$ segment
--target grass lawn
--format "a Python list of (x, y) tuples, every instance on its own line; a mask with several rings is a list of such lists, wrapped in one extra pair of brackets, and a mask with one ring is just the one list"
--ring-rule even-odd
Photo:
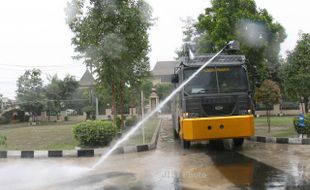
[[(0, 125), (0, 133), (7, 137), (7, 146), (0, 146), (0, 150), (55, 150), (74, 149), (77, 145), (78, 147), (78, 143), (75, 139), (72, 131), (74, 124), (78, 123), (78, 121), (69, 121), (65, 122), (42, 122), (38, 125), (34, 126), (30, 126), (26, 123)], [(152, 118), (144, 125), (145, 133), (145, 143), (150, 143), (152, 137), (158, 124), (159, 120), (158, 118)], [(130, 145), (143, 144), (142, 133), (141, 128), (127, 141), (123, 144)]]
[(1, 125), (0, 128), (0, 133), (7, 137), (7, 147), (1, 146), (0, 147), (1, 150), (45, 150), (68, 149), (73, 149), (78, 144), (73, 135), (72, 129), (76, 122), (56, 122), (42, 123), (36, 126), (30, 126), (26, 123), (21, 124), (17, 124)]
[(255, 118), (255, 131), (256, 135), (270, 136), (279, 137), (297, 137), (298, 135), (295, 130), (293, 125), (293, 121), (294, 117), (290, 116), (285, 116), (281, 117), (271, 117), (271, 133), (268, 133), (267, 117), (263, 117)]
[[(155, 117), (153, 118), (152, 118), (147, 122), (144, 124), (144, 128), (145, 140), (144, 144), (146, 144), (150, 143), (153, 135), (160, 120), (160, 119)], [(135, 134), (132, 135), (128, 140), (123, 143), (125, 145), (134, 145), (143, 144), (142, 127), (138, 129)]]

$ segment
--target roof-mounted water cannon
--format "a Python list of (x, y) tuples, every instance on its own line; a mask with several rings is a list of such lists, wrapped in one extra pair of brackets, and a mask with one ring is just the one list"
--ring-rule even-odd
[(186, 42), (184, 47), (185, 57), (189, 59), (190, 60), (194, 59), (195, 57), (196, 48), (196, 44), (192, 42)]
[(228, 42), (225, 47), (225, 50), (228, 51), (239, 51), (240, 49), (240, 43), (237, 41), (233, 40), (233, 41)]

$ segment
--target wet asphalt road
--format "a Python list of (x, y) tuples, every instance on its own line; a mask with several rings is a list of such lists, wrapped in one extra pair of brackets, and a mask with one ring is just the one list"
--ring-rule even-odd
[(180, 146), (178, 140), (174, 140), (171, 128), (171, 121), (166, 120), (160, 133), (159, 143), (157, 149), (153, 151), (120, 155), (113, 155), (107, 159), (107, 161), (94, 170), (88, 172), (88, 168), (99, 158), (83, 158), (40, 160), (42, 159), (30, 160), (10, 160), (0, 161), (0, 179), (1, 189), (105, 189), (109, 190), (120, 189), (150, 189), (157, 190), (168, 189), (173, 189), (177, 190), (182, 189), (310, 189), (310, 170), (308, 158), (310, 154), (309, 146), (296, 145), (264, 144), (246, 141), (243, 147), (239, 149), (233, 148), (229, 140), (219, 142), (215, 145), (194, 145), (188, 150), (183, 150)]

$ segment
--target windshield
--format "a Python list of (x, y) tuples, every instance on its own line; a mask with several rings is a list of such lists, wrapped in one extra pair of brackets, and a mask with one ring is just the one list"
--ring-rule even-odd
[[(248, 90), (247, 78), (245, 70), (243, 67), (208, 67), (200, 73), (191, 81), (184, 87), (185, 92), (189, 94), (214, 93), (220, 93), (239, 92)], [(198, 68), (192, 68), (184, 70), (184, 80), (190, 77)]]

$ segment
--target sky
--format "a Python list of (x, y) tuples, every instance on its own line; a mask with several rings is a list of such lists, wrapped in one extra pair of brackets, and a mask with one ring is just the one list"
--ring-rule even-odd
[[(82, 60), (73, 60), (74, 52), (74, 48), (71, 44), (72, 33), (65, 22), (65, 14), (66, 0), (17, 0), (13, 1), (2, 1), (0, 4), (0, 93), (7, 97), (15, 99), (16, 81), (26, 70), (35, 67), (42, 70), (45, 83), (48, 75), (57, 74), (61, 79), (68, 73), (75, 76), (79, 80), (85, 71), (85, 67)], [(172, 60), (176, 57), (175, 50), (182, 44), (182, 19), (189, 17), (195, 18), (204, 11), (206, 7), (210, 6), (210, 0), (145, 0), (153, 7), (153, 17), (156, 18), (156, 22), (149, 32), (149, 38), (151, 47), (150, 58), (150, 65), (152, 69), (157, 61)], [(310, 27), (308, 20), (310, 17), (310, 11), (308, 10), (310, 3), (308, 0), (289, 1), (271, 0), (256, 0), (258, 8), (266, 8), (276, 21), (283, 25), (286, 30), (287, 38), (281, 47), (281, 55), (285, 56), (287, 50), (292, 50), (295, 46), (300, 31), (310, 33)]]

